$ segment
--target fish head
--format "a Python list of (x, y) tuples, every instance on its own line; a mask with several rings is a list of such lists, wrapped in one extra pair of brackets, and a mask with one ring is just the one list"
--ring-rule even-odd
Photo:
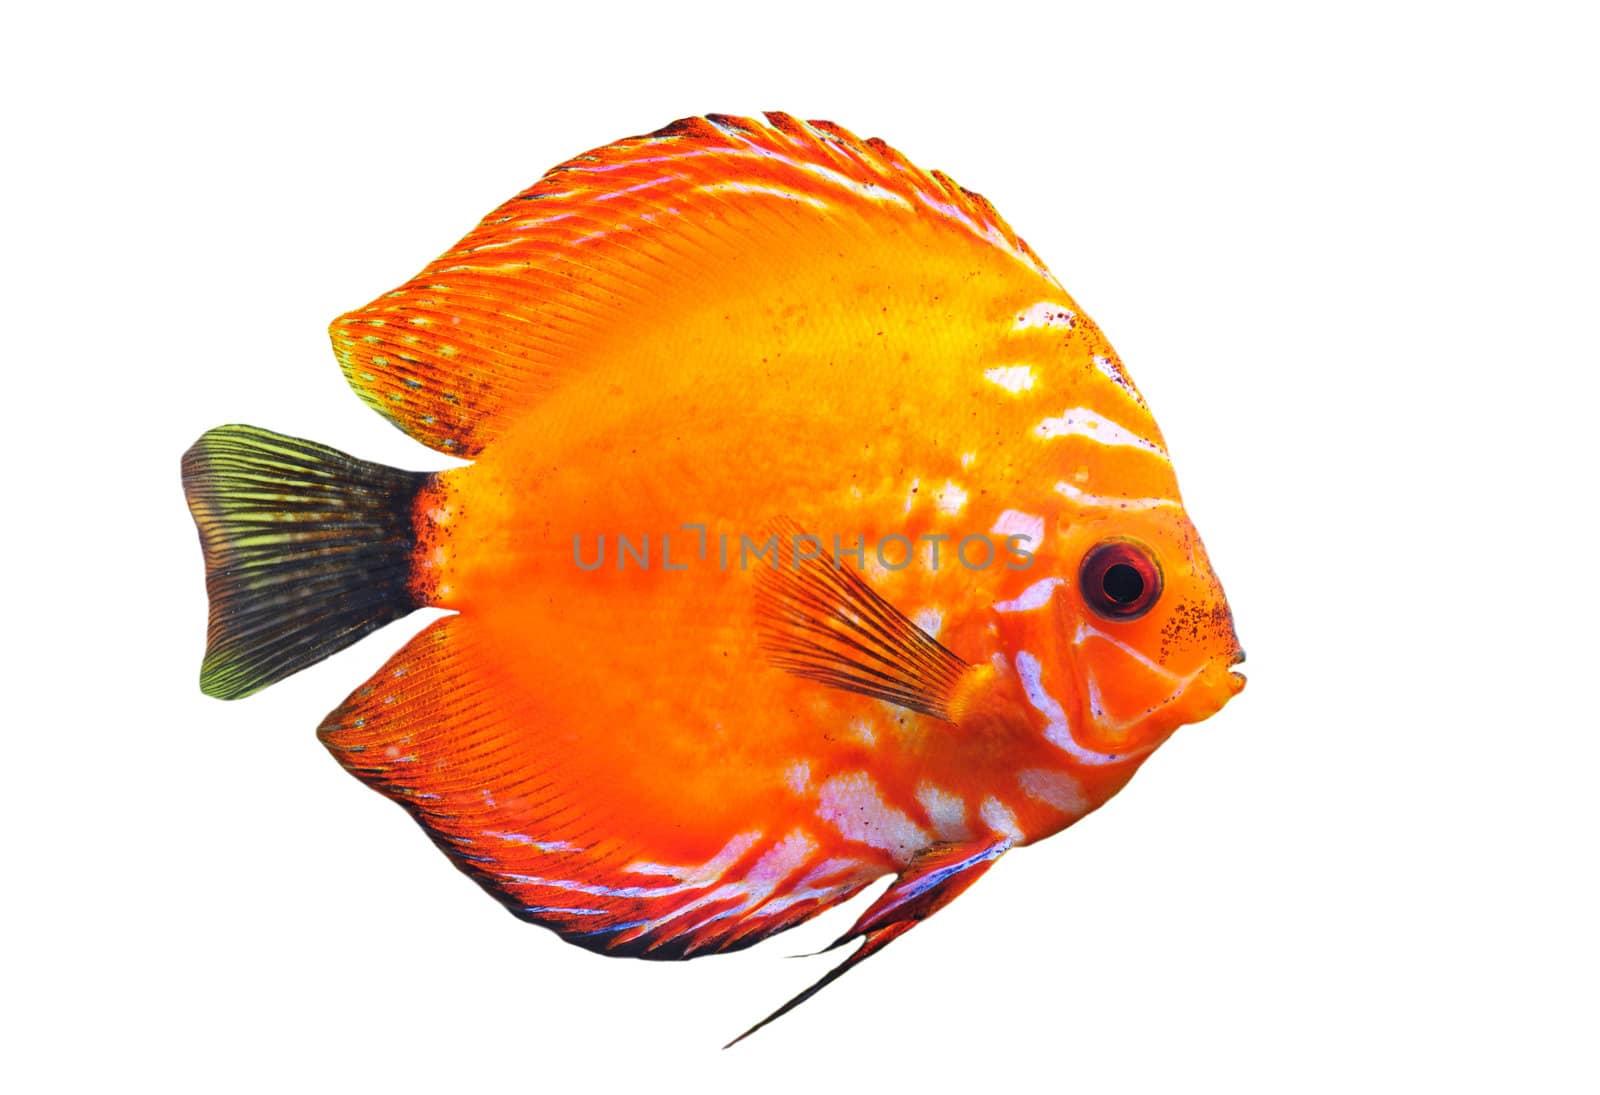
[(1235, 669), (1244, 659), (1229, 605), (1196, 530), (1180, 508), (1168, 507), (1062, 524), (1052, 550), (1038, 558), (1046, 570), (1021, 598), (995, 606), (1006, 658), (1014, 668), (1027, 715), (1053, 743), (1088, 763), (1102, 763), (1150, 752), (1181, 726), (1211, 717), (1245, 686), (1245, 678)]

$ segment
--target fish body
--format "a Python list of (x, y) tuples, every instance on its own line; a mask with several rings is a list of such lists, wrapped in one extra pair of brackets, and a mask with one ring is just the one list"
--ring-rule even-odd
[(1008, 849), (1052, 835), (1106, 802), (1176, 727), (1210, 716), (1243, 686), (1230, 611), (1180, 498), (1165, 441), (1107, 339), (984, 199), (834, 125), (770, 114), (765, 121), (709, 116), (595, 150), (547, 173), (404, 286), (333, 322), (334, 351), (358, 395), (418, 441), (472, 463), (435, 474), (394, 472), (312, 444), (236, 426), (211, 432), (185, 456), (185, 481), (206, 552), (213, 613), (203, 686), (228, 697), (260, 688), (422, 604), (450, 608), (324, 721), (320, 737), (347, 769), (405, 807), (455, 863), (519, 915), (600, 952), (674, 959), (746, 946), (847, 899), (885, 873), (898, 879), (842, 940), (866, 941), (828, 981), (952, 899)]

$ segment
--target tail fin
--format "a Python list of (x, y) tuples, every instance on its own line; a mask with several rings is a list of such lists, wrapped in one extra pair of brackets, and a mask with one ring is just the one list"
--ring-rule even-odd
[(412, 503), (430, 476), (359, 460), (328, 447), (249, 426), (231, 425), (209, 430), (183, 455), (182, 482), (202, 542), (210, 607), (207, 648), (201, 671), (201, 691), (223, 699), (240, 698), (285, 678), (350, 645), (372, 631), (421, 607), (409, 586), (415, 542)]

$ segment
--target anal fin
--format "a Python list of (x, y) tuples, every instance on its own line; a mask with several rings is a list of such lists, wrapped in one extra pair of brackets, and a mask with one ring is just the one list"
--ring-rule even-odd
[[(618, 745), (613, 735), (572, 732), (548, 706), (538, 684), (481, 618), (458, 613), (435, 620), (323, 720), (318, 737), (347, 771), (404, 809), (456, 866), (520, 919), (551, 929), (573, 944), (607, 955), (672, 961), (751, 945), (857, 893), (882, 871), (871, 862), (833, 857), (810, 840), (757, 824), (695, 826), (695, 818), (641, 812), (633, 798), (617, 790)], [(774, 863), (793, 862), (783, 889)]]
[(885, 892), (861, 915), (852, 928), (826, 949), (831, 950), (858, 939), (865, 940), (858, 949), (819, 980), (727, 1044), (727, 1049), (810, 999), (828, 985), (954, 900), (977, 880), (1014, 843), (1008, 838), (988, 842), (934, 845), (919, 853)]

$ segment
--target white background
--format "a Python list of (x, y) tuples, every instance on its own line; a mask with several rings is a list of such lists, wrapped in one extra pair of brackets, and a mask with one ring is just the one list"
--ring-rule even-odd
[[(1595, 578), (1593, 545), (1597, 258), (1594, 32), (1580, 4), (1027, 5), (702, 7), (387, 5), (375, 8), (105, 5), (4, 16), (4, 414), (10, 469), (5, 521), (4, 916), (0, 1085), (9, 1090), (552, 1090), (1595, 1091), (1597, 1077)], [(178, 455), (207, 426), (246, 420), (406, 467), (442, 466), (351, 397), (329, 353), (326, 322), (407, 278), (494, 206), (570, 154), (698, 112), (770, 109), (841, 122), (987, 195), (1109, 334), (1156, 411), (1249, 649), (1250, 688), (1214, 721), (1180, 733), (1110, 806), (1059, 838), (1012, 855), (951, 908), (752, 1041), (723, 1054), (720, 1043), (821, 973), (833, 957), (781, 961), (833, 938), (859, 905), (739, 955), (671, 965), (600, 959), (512, 919), (444, 861), (401, 812), (341, 773), (312, 735), (318, 720), (424, 621), (422, 614), (253, 699), (224, 705), (197, 692), (205, 609), (199, 551), (178, 483)]]

